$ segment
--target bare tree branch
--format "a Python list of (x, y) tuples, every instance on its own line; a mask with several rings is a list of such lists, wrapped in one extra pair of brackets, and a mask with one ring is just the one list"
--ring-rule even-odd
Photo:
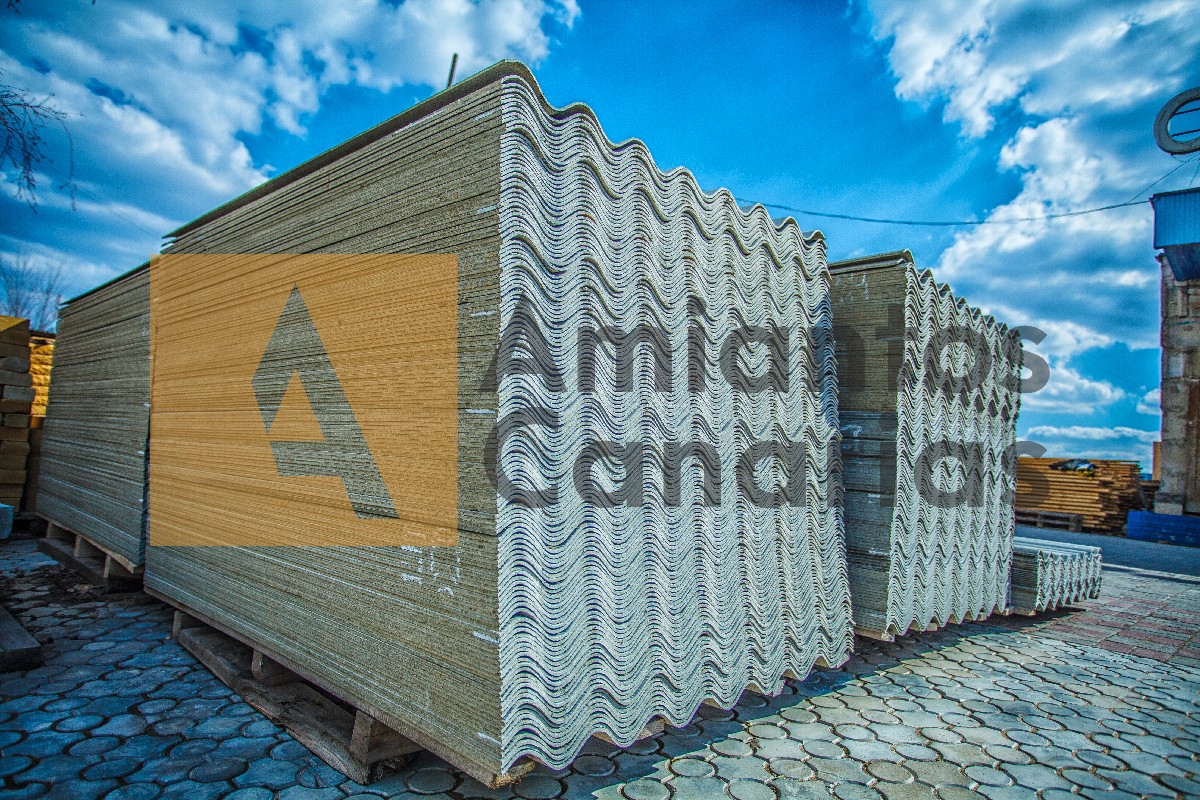
[(53, 331), (57, 324), (58, 309), (65, 297), (62, 268), (58, 266), (37, 268), (22, 252), (16, 255), (0, 257), (0, 311), (7, 315), (29, 319), (31, 327), (37, 330)]
[(3, 138), (0, 147), (0, 169), (10, 165), (16, 170), (16, 196), (36, 210), (37, 165), (51, 161), (45, 151), (47, 143), (43, 135), (44, 126), (55, 123), (61, 127), (68, 140), (69, 162), (68, 176), (62, 187), (69, 190), (73, 209), (75, 205), (74, 160), (73, 138), (65, 122), (67, 114), (51, 105), (49, 98), (36, 99), (25, 91), (6, 84), (0, 84), (0, 134)]

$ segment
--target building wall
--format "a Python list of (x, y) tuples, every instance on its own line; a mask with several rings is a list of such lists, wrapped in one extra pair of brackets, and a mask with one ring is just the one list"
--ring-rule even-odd
[(1160, 257), (1162, 276), (1162, 372), (1161, 405), (1162, 410), (1161, 485), (1155, 501), (1155, 510), (1161, 513), (1178, 513), (1200, 514), (1200, 379), (1200, 280), (1177, 282), (1165, 259)]

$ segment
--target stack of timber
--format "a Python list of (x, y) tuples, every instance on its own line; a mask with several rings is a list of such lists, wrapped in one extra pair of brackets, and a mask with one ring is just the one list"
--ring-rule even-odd
[(1077, 604), (1100, 596), (1102, 574), (1101, 548), (1097, 547), (1061, 543), (1023, 537), (1014, 537), (1010, 589), (1010, 606), (1016, 613), (1031, 614)]
[(26, 476), (27, 459), (30, 451), (29, 443), (32, 406), (36, 395), (30, 370), (30, 328), (28, 319), (0, 315), (0, 502), (16, 509), (22, 508)]
[(935, 283), (930, 273), (915, 270), (910, 252), (904, 251), (831, 264), (844, 476), (847, 555), (855, 623), (861, 634), (886, 639), (906, 632), (982, 618), (1005, 608), (1013, 521), (1015, 423), (1019, 405), (1021, 349), (1016, 335)]
[(89, 579), (115, 577), (129, 579), (138, 573), (144, 560), (145, 538), (146, 447), (149, 421), (149, 274), (143, 266), (65, 304), (60, 312), (54, 356), (53, 374), (43, 431), (36, 511), (51, 524), (42, 548), (77, 568), (84, 567)]
[(1123, 532), (1128, 513), (1143, 506), (1139, 464), (1131, 461), (1023, 457), (1017, 462), (1018, 507), (1016, 511), (1018, 521), (1041, 526), (1054, 526), (1055, 514), (1066, 520), (1077, 519), (1082, 530), (1118, 535)]
[(29, 346), (30, 373), (35, 395), (31, 408), (31, 416), (44, 418), (46, 414), (55, 342), (55, 334), (43, 331), (31, 331)]
[(22, 508), (27, 512), (33, 512), (36, 508), (36, 500), (43, 434), (43, 426), (46, 412), (53, 357), (55, 334), (41, 331), (32, 331), (30, 341), (30, 371), (35, 397), (31, 408), (30, 431), (30, 451), (27, 459), (25, 488)]
[[(705, 700), (731, 707), (745, 689), (779, 692), (783, 679), (846, 660), (852, 643), (839, 503), (835, 370), (824, 242), (788, 221), (777, 226), (761, 207), (743, 211), (727, 191), (704, 194), (686, 170), (660, 172), (640, 141), (613, 145), (586, 106), (552, 110), (523, 65), (502, 62), (182, 228), (152, 272), (154, 332), (148, 589), (492, 785), (514, 779), (534, 760), (563, 768), (593, 734), (627, 746), (659, 718), (683, 725)], [(300, 447), (275, 435), (290, 401), (293, 432), (307, 413), (310, 437), (330, 437), (315, 411), (342, 390), (378, 467), (378, 483), (364, 479), (365, 454), (341, 482), (293, 455)], [(398, 357), (397, 333), (426, 327), (428, 348), (449, 340), (455, 363), (448, 449), (437, 424), (400, 442), (379, 433), (406, 396), (437, 404), (436, 353), (415, 364)], [(227, 253), (443, 253), (457, 257), (439, 266), (374, 266), (359, 259), (344, 267), (307, 256), (239, 269)], [(357, 508), (377, 540), (398, 524), (420, 541), (404, 547), (356, 546), (350, 484), (363, 485)], [(422, 312), (439, 294), (432, 285), (449, 276), (451, 310)], [(448, 494), (455, 499), (448, 533), (431, 521)], [(343, 300), (339, 282), (361, 274), (358, 294)], [(228, 534), (257, 545), (202, 546)], [(328, 355), (294, 368), (319, 340)], [(293, 546), (333, 539), (342, 547)]]

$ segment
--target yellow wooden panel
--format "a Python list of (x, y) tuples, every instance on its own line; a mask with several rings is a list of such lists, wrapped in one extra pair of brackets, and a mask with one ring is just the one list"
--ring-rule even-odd
[(188, 255), (162, 255), (151, 263), (151, 336), (152, 346), (149, 521), (150, 545), (447, 546), (457, 541), (457, 258), (453, 255)]

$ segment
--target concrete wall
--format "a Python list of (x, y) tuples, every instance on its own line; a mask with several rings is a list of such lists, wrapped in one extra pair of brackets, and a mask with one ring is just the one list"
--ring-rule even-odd
[(1161, 405), (1162, 409), (1161, 486), (1155, 500), (1155, 510), (1161, 513), (1178, 513), (1200, 514), (1200, 379), (1200, 280), (1177, 282), (1165, 260), (1160, 257), (1162, 276), (1162, 376)]

